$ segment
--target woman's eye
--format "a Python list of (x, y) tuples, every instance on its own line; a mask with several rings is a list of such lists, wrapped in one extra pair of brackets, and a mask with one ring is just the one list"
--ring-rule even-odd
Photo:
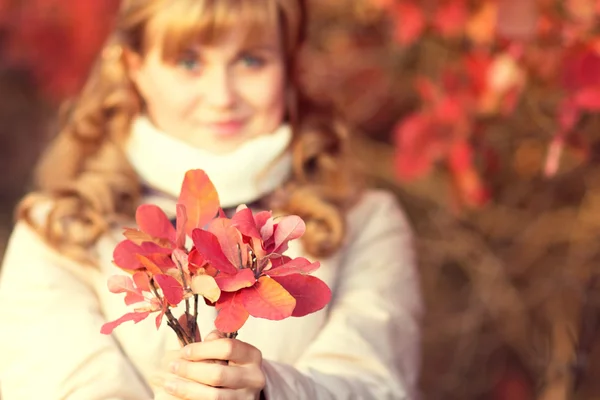
[(250, 68), (258, 68), (262, 67), (265, 63), (264, 59), (260, 57), (248, 54), (249, 55), (243, 55), (241, 58), (242, 63), (246, 66)]
[(196, 71), (200, 68), (200, 64), (197, 58), (192, 56), (184, 56), (178, 60), (177, 65), (187, 71)]

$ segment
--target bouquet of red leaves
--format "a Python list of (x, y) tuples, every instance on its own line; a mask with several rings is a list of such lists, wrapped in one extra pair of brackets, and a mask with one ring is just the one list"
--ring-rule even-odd
[[(116, 246), (113, 254), (114, 264), (131, 276), (114, 275), (108, 279), (108, 289), (114, 293), (125, 293), (125, 304), (134, 310), (114, 321), (103, 324), (101, 333), (109, 334), (120, 324), (127, 321), (139, 322), (155, 312), (157, 330), (166, 315), (168, 324), (184, 345), (193, 342), (196, 335), (199, 298), (217, 309), (216, 328), (229, 337), (235, 337), (249, 316), (274, 320), (280, 320), (291, 316), (300, 317), (323, 309), (331, 298), (331, 291), (323, 281), (309, 274), (319, 268), (319, 262), (311, 262), (304, 257), (292, 258), (285, 255), (289, 241), (302, 237), (306, 226), (299, 216), (273, 217), (271, 211), (262, 211), (255, 214), (244, 205), (239, 206), (234, 216), (228, 219), (220, 207), (218, 195), (212, 183), (203, 170), (190, 170), (185, 175), (176, 209), (176, 228), (160, 207), (149, 204), (140, 205), (135, 213), (138, 229), (124, 228), (125, 239)], [(183, 301), (185, 302), (185, 318), (174, 316), (171, 310)], [(193, 244), (189, 250), (186, 245), (188, 236)]]

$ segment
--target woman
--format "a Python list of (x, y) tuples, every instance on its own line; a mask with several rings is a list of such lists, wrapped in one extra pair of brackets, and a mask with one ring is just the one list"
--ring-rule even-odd
[[(39, 175), (40, 191), (25, 198), (5, 257), (0, 284), (2, 330), (0, 376), (3, 400), (22, 399), (255, 399), (414, 399), (418, 367), (418, 320), (420, 300), (408, 224), (391, 195), (375, 191), (361, 191), (347, 163), (346, 138), (341, 124), (303, 98), (294, 72), (305, 29), (303, 0), (124, 0), (113, 34), (80, 96), (67, 113), (62, 130), (40, 164)], [(303, 318), (280, 321), (249, 319), (235, 340), (212, 333), (203, 341), (180, 349), (175, 335), (164, 325), (157, 332), (151, 320), (121, 326), (110, 336), (99, 335), (100, 325), (123, 314), (122, 299), (106, 290), (106, 278), (118, 271), (111, 263), (112, 249), (121, 238), (121, 227), (131, 225), (135, 207), (141, 203), (155, 203), (172, 213), (185, 170), (203, 168), (217, 187), (223, 208), (231, 209), (242, 203), (302, 216), (308, 227), (301, 243), (290, 247), (289, 256), (304, 255), (322, 261), (317, 275), (332, 287), (333, 299), (325, 309)], [(214, 329), (215, 310), (206, 307), (200, 311), (199, 324), (203, 336)]]

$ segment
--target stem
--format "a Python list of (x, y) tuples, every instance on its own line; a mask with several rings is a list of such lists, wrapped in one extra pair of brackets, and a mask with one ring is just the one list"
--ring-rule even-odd
[[(170, 323), (179, 330), (184, 339), (183, 341), (184, 345), (185, 345), (189, 344), (194, 342), (193, 341), (181, 326), (178, 321), (173, 315), (170, 309), (166, 309), (165, 313)], [(187, 315), (186, 318), (187, 320)]]
[(181, 343), (185, 343), (185, 338), (182, 336), (180, 331), (177, 326), (173, 325), (169, 319), (167, 322), (167, 324), (176, 334)]
[(226, 333), (225, 336), (226, 338), (233, 339), (237, 338), (238, 334), (238, 331), (234, 331), (236, 332)]
[[(165, 313), (168, 319), (168, 325), (174, 330), (178, 337), (180, 341), (186, 345), (192, 343), (193, 341), (187, 334), (181, 326), (178, 321), (173, 315), (167, 304), (167, 307)], [(163, 306), (165, 300), (161, 297), (155, 284), (154, 279), (150, 279), (150, 284), (152, 290), (156, 298), (160, 300)]]
[(198, 306), (199, 295), (195, 294), (194, 294), (194, 307), (193, 324), (191, 328), (192, 336), (193, 339), (195, 340), (197, 329)]
[[(185, 298), (186, 314), (186, 318), (188, 329), (191, 333), (192, 341), (196, 340), (195, 339), (195, 329), (196, 321), (191, 321), (188, 317), (190, 314), (190, 305), (189, 298)], [(190, 289), (186, 280), (185, 274), (183, 266), (180, 261), (177, 257), (173, 257), (177, 263), (178, 268), (181, 275), (182, 282), (185, 292), (188, 292)]]

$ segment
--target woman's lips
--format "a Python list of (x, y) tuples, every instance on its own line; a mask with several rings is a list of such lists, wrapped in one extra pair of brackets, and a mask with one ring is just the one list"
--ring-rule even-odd
[(205, 124), (208, 130), (212, 132), (217, 136), (225, 138), (233, 137), (237, 135), (242, 129), (244, 125), (244, 120), (230, 120), (228, 121), (213, 122)]

